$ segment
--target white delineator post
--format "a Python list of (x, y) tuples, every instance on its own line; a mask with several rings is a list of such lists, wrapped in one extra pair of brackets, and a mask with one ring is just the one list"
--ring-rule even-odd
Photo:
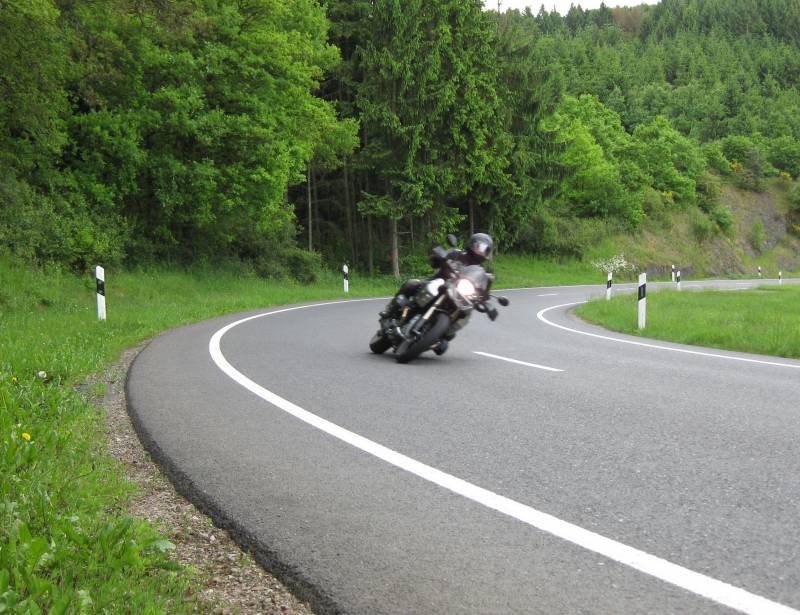
[(105, 283), (104, 268), (100, 266), (96, 266), (95, 276), (96, 276), (97, 311), (99, 320), (106, 321)]
[(611, 296), (612, 281), (613, 277), (613, 272), (608, 272), (607, 281), (606, 296), (606, 300), (610, 300)]
[(349, 269), (347, 264), (345, 263), (342, 268), (343, 276), (343, 287), (345, 293), (349, 293)]
[(779, 278), (778, 276), (779, 285), (783, 284), (782, 283), (782, 271), (783, 270), (779, 271)]
[(761, 278), (762, 276), (762, 270), (761, 266), (758, 266), (758, 277)]
[(646, 281), (647, 277), (645, 272), (639, 275), (638, 288), (638, 329), (644, 329), (646, 324)]
[(671, 281), (674, 282), (676, 281), (676, 268), (674, 264), (672, 265), (671, 266)]
[(679, 292), (681, 289), (681, 272), (682, 271), (678, 270), (676, 275), (676, 279), (677, 289)]

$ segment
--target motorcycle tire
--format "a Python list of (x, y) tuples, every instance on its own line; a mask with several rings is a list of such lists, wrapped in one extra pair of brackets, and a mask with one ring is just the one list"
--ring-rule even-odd
[(423, 329), (419, 338), (414, 341), (405, 341), (400, 344), (397, 349), (395, 359), (400, 363), (406, 363), (412, 360), (430, 348), (446, 333), (450, 326), (450, 318), (444, 313), (440, 312), (436, 312), (431, 319)]
[(371, 351), (376, 354), (382, 354), (391, 347), (391, 343), (388, 337), (384, 336), (380, 330), (370, 339), (369, 346)]

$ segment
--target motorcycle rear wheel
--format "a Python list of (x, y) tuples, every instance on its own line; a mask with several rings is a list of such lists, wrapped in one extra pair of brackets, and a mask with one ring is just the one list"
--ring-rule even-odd
[(450, 327), (450, 318), (444, 313), (440, 312), (436, 312), (424, 327), (419, 338), (414, 341), (404, 341), (397, 347), (395, 358), (400, 363), (406, 363), (412, 360), (427, 350), (440, 339), (441, 339)]
[(383, 335), (380, 330), (370, 339), (369, 346), (371, 351), (376, 354), (382, 354), (391, 347), (391, 343), (387, 336)]

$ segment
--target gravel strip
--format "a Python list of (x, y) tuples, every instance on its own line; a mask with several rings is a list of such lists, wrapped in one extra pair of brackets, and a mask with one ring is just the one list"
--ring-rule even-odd
[(130, 514), (149, 521), (177, 546), (173, 555), (183, 565), (192, 567), (199, 572), (194, 599), (198, 599), (200, 612), (218, 614), (313, 615), (312, 609), (289, 592), (284, 585), (265, 571), (247, 554), (243, 552), (225, 531), (214, 526), (210, 519), (176, 491), (142, 446), (129, 418), (125, 396), (125, 381), (129, 366), (144, 345), (125, 351), (118, 362), (88, 384), (106, 384), (104, 398), (92, 400), (106, 409), (107, 416), (109, 454), (121, 463), (129, 480), (140, 487), (130, 506)]

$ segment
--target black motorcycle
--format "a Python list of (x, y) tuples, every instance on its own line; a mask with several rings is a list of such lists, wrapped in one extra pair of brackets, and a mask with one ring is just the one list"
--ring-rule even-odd
[[(479, 265), (466, 265), (448, 258), (440, 246), (433, 251), (445, 263), (441, 270), (443, 277), (437, 277), (422, 283), (411, 297), (397, 296), (399, 314), (385, 314), (380, 319), (380, 328), (369, 342), (372, 353), (380, 354), (393, 347), (398, 363), (407, 363), (426, 351), (432, 349), (437, 356), (443, 354), (458, 331), (466, 325), (473, 311), (484, 313), (493, 321), (498, 317), (498, 310), (489, 303), (494, 298), (501, 306), (508, 306), (508, 298), (491, 295), (490, 289), (495, 277)], [(450, 234), (447, 241), (454, 246), (457, 240)]]

